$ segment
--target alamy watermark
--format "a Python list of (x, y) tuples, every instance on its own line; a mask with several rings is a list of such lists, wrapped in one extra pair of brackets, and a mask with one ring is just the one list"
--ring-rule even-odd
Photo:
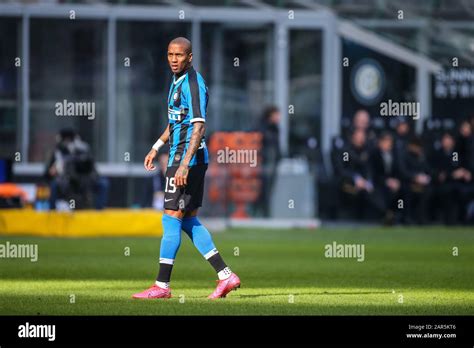
[(380, 116), (402, 116), (413, 117), (414, 121), (420, 118), (420, 102), (395, 102), (390, 99), (386, 102), (380, 103)]
[(31, 324), (27, 322), (23, 325), (19, 325), (18, 330), (18, 337), (23, 338), (46, 338), (50, 341), (55, 341), (56, 334), (55, 325), (46, 325), (48, 324), (43, 325)]
[(339, 244), (335, 241), (332, 242), (334, 243), (325, 245), (325, 254), (324, 254), (326, 258), (356, 258), (358, 262), (363, 262), (365, 259), (365, 244)]
[(257, 150), (253, 149), (241, 149), (237, 150), (229, 148), (230, 147), (226, 147), (217, 151), (217, 163), (236, 164), (249, 164), (250, 167), (257, 167)]
[(31, 262), (36, 262), (38, 259), (38, 244), (13, 244), (8, 241), (4, 244), (0, 244), (0, 258), (29, 258)]
[(55, 105), (55, 112), (56, 116), (80, 116), (87, 117), (88, 120), (92, 120), (95, 119), (95, 102), (70, 102), (65, 99), (61, 102), (57, 102)]

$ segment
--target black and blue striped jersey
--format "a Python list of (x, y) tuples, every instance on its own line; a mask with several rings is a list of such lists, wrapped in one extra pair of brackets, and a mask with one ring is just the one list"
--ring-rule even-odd
[[(195, 122), (205, 122), (208, 102), (208, 89), (202, 76), (191, 67), (177, 79), (174, 75), (169, 91), (168, 100), (168, 114), (170, 135), (169, 140), (170, 150), (169, 154), (168, 167), (175, 166), (179, 166), (185, 156), (193, 130)], [(189, 164), (191, 166), (208, 163), (208, 152), (205, 141), (205, 137), (203, 136), (199, 149), (197, 150)]]

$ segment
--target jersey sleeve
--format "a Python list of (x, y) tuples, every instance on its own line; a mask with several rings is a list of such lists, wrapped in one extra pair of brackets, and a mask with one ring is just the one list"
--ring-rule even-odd
[(206, 115), (208, 98), (208, 94), (207, 87), (202, 77), (198, 76), (196, 72), (192, 71), (188, 76), (188, 82), (185, 91), (184, 95), (187, 106), (189, 109), (188, 114), (190, 119), (190, 123), (199, 122), (206, 122)]

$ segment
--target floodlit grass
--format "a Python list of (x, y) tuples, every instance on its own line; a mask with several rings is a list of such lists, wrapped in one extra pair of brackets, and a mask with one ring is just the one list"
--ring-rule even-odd
[[(205, 297), (213, 291), (216, 277), (211, 267), (194, 248), (185, 234), (173, 272), (172, 282), (173, 298), (168, 300), (133, 300), (130, 295), (152, 285), (158, 269), (159, 239), (145, 238), (52, 239), (46, 238), (0, 238), (0, 243), (38, 244), (39, 258), (36, 263), (26, 259), (0, 259), (0, 314), (7, 315), (339, 315), (451, 315), (474, 314), (474, 231), (464, 228), (427, 227), (423, 228), (374, 228), (351, 230), (344, 229), (294, 230), (231, 230), (214, 236), (216, 244), (226, 261), (242, 280), (242, 288), (222, 300), (210, 301)], [(325, 258), (324, 245), (333, 243), (356, 243), (365, 245), (365, 260)], [(459, 256), (453, 256), (453, 247), (459, 248)], [(130, 256), (125, 256), (126, 247), (130, 248)]]

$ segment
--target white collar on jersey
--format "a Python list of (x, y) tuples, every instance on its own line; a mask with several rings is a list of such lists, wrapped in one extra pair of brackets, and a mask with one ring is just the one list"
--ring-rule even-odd
[(175, 77), (173, 77), (174, 82), (173, 80), (174, 85), (175, 85), (180, 81), (186, 77), (187, 73), (187, 72), (184, 74), (176, 80), (175, 81)]

